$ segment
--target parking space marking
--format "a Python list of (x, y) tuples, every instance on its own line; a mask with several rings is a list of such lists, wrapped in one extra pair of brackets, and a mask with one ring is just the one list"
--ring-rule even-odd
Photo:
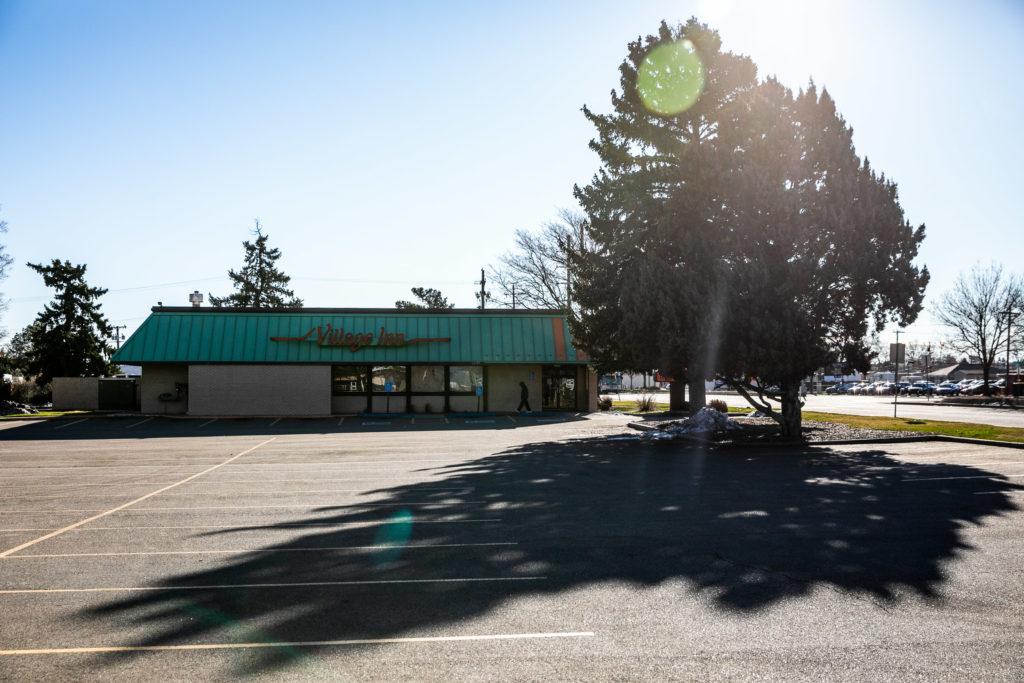
[(511, 422), (514, 424), (518, 424), (518, 423), (513, 416), (509, 415), (510, 416), (506, 416), (509, 420)]
[(340, 428), (344, 422), (345, 418), (346, 417), (342, 416), (337, 423)]
[(380, 585), (446, 584), (533, 581), (545, 581), (547, 576), (515, 576), (513, 577), (481, 577), (418, 579), (376, 579), (310, 582), (254, 583), (230, 584), (141, 586), (127, 587), (52, 588), (34, 589), (0, 589), (0, 595), (23, 594), (107, 593), (116, 592), (165, 592), (236, 589), (262, 589)]
[(285, 552), (289, 553), (302, 552), (373, 551), (400, 549), (404, 551), (413, 550), (446, 549), (472, 547), (515, 546), (517, 542), (479, 542), (473, 543), (428, 544), (416, 545), (386, 545), (305, 547), (273, 547), (244, 549), (244, 548), (204, 550), (107, 552), (75, 553), (33, 554), (15, 555), (1, 559), (11, 560), (49, 558), (104, 557), (142, 556), (215, 555), (219, 554), (248, 555)]
[(156, 418), (151, 416), (140, 421), (127, 426), (126, 429), (130, 429), (146, 423)]
[(54, 427), (55, 430), (59, 429), (63, 429), (88, 420), (90, 418), (84, 418), (77, 420)]
[(196, 429), (200, 429), (204, 427), (217, 421), (217, 418), (213, 418), (201, 424)]
[(994, 473), (989, 475), (980, 475), (941, 477), (917, 478), (903, 478), (902, 481), (934, 481), (957, 480), (982, 479), (1015, 478), (1024, 477), (1024, 474), (1002, 474)]
[(492, 419), (466, 419), (464, 424), (494, 424), (496, 420)]
[(363, 426), (391, 426), (394, 424), (390, 422), (374, 421), (365, 421), (360, 424)]
[(106, 516), (125, 509), (166, 491), (186, 483), (215, 470), (273, 441), (273, 437), (225, 460), (220, 463), (179, 481), (135, 499), (119, 506), (90, 517), (9, 549), (0, 553), (0, 558), (7, 557), (24, 549)]
[[(259, 531), (266, 531), (268, 526), (277, 529), (312, 527), (323, 528), (355, 528), (368, 526), (391, 525), (395, 523), (391, 518), (386, 520), (345, 523), (329, 522), (311, 522), (303, 523), (271, 522), (255, 526), (250, 530)], [(159, 526), (142, 525), (102, 527), (92, 526), (74, 529), (75, 532), (83, 532), (144, 529), (151, 530), (225, 529), (231, 529), (242, 531), (236, 523), (228, 525), (193, 525)], [(502, 519), (492, 518), (490, 519), (414, 519), (415, 524), (451, 524), (474, 523), (501, 523)], [(0, 529), (1, 532), (52, 531), (54, 527), (42, 528)]]
[[(156, 511), (230, 510), (269, 509), (298, 509), (323, 508), (326, 504), (331, 508), (344, 509), (399, 506), (408, 507), (451, 507), (463, 505), (487, 505), (490, 501), (435, 502), (431, 501), (412, 502), (404, 501), (385, 502), (351, 503), (331, 505), (323, 502), (313, 504), (277, 505), (225, 506), (144, 507), (127, 510), (125, 508), (151, 496), (153, 493), (92, 518), (90, 520), (121, 511), (134, 513)], [(9, 510), (0, 510), (4, 514), (48, 514), (66, 512), (97, 512), (103, 508), (84, 509), (80, 508), (63, 509)], [(311, 510), (311, 512), (331, 512), (333, 509), (321, 510)], [(172, 487), (178, 484), (160, 490), (157, 494)], [(0, 558), (4, 557), (4, 553), (0, 553)]]
[(0, 650), (0, 656), (83, 654), (112, 653), (154, 651), (184, 651), (205, 650), (283, 648), (370, 645), (381, 644), (411, 644), (455, 642), (571, 638), (586, 638), (596, 636), (593, 631), (557, 632), (501, 634), (433, 636), (307, 641), (282, 641), (239, 643), (205, 643), (169, 645), (121, 646), (95, 646), (91, 647)]
[(282, 419), (279, 417), (272, 421), (270, 425), (268, 425), (272, 427), (275, 425)]

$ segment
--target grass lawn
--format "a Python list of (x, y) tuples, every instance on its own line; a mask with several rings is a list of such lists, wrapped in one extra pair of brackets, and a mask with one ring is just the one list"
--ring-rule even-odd
[(28, 415), (22, 414), (17, 414), (0, 416), (0, 420), (20, 420), (27, 419), (46, 418), (68, 416), (82, 414), (88, 411), (73, 410), (71, 411), (40, 411), (40, 412)]
[(872, 429), (910, 431), (960, 437), (1006, 441), (1024, 443), (1024, 428), (1005, 427), (971, 423), (942, 421), (913, 418), (895, 418), (879, 416), (860, 416), (808, 411), (803, 413), (803, 419), (831, 422)]

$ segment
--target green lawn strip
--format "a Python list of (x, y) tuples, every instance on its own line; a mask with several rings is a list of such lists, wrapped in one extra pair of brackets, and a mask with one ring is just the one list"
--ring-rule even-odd
[(35, 419), (59, 417), (70, 416), (84, 414), (89, 411), (73, 410), (71, 411), (41, 411), (37, 413), (29, 414), (13, 414), (0, 416), (0, 420), (14, 420)]
[(879, 416), (864, 416), (804, 411), (803, 419), (837, 423), (857, 427), (881, 430), (909, 431), (950, 436), (1024, 443), (1024, 428), (1005, 427), (972, 423), (940, 421), (915, 418), (895, 418)]

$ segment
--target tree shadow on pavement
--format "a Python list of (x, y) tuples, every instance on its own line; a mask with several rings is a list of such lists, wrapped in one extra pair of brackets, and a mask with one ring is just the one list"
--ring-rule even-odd
[[(165, 577), (159, 590), (143, 592), (87, 610), (82, 618), (129, 620), (150, 634), (136, 646), (254, 639), (295, 642), (397, 637), (414, 632), (458, 632), (459, 622), (484, 615), (518, 596), (559, 593), (609, 581), (644, 587), (681, 579), (688, 593), (706, 597), (715, 609), (742, 614), (768, 609), (825, 587), (868, 599), (885, 608), (913, 596), (942, 601), (945, 563), (973, 549), (964, 538), (965, 527), (1017, 510), (1009, 494), (1023, 488), (978, 467), (906, 463), (877, 450), (838, 452), (827, 449), (716, 452), (681, 450), (678, 445), (604, 439), (529, 444), (463, 463), (420, 471), (432, 475), (430, 481), (367, 492), (378, 504), (318, 508), (306, 517), (275, 525), (208, 532), (226, 537), (260, 528), (296, 530), (291, 541), (230, 558), (216, 568)], [(198, 586), (368, 580), (412, 583), (186, 590)], [(253, 671), (296, 663), (296, 651), (269, 647), (245, 662)], [(511, 546), (421, 547), (513, 541)], [(416, 583), (422, 580), (467, 578), (498, 581)], [(499, 523), (458, 523), (451, 520), (488, 519)], [(322, 523), (305, 534), (295, 524)], [(350, 549), (300, 552), (309, 547)], [(120, 652), (113, 659), (138, 655)]]

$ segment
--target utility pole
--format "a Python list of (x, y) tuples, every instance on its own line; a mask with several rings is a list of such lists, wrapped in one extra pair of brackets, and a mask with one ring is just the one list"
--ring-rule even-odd
[(512, 309), (515, 310), (516, 308), (516, 284), (514, 283), (513, 282), (511, 290), (512, 302)]
[(114, 330), (114, 339), (117, 347), (118, 351), (120, 347), (120, 342), (123, 338), (119, 330), (126, 329), (127, 325), (114, 325), (110, 328)]
[(925, 355), (925, 388), (928, 402), (930, 402), (932, 392), (930, 386), (931, 381), (929, 375), (929, 363), (931, 351), (931, 343), (929, 342), (926, 348)]
[(894, 418), (897, 418), (897, 413), (899, 390), (899, 365), (900, 355), (899, 338), (900, 330), (896, 330), (895, 357), (894, 389)]
[(480, 291), (477, 295), (480, 301), (480, 309), (483, 310), (486, 308), (486, 302), (487, 298), (486, 285), (485, 269), (481, 267), (481, 279), (476, 284), (480, 284)]

